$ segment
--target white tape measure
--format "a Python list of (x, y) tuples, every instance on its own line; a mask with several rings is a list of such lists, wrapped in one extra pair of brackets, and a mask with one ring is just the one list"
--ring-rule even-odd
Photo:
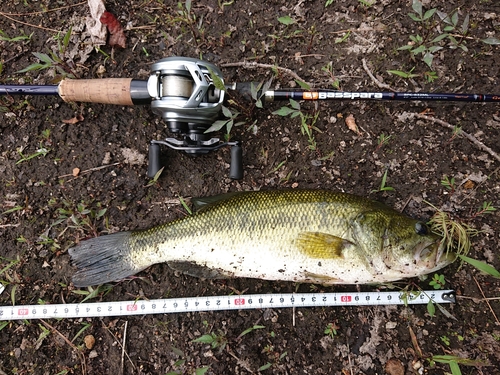
[(0, 306), (0, 320), (21, 320), (28, 319), (104, 317), (194, 312), (228, 310), (304, 307), (351, 306), (426, 304), (431, 300), (436, 303), (455, 303), (455, 292), (451, 290), (433, 291), (422, 291), (414, 293), (392, 292), (363, 292), (317, 293), (260, 294), (248, 295), (214, 296), (129, 301), (84, 303), (10, 306)]

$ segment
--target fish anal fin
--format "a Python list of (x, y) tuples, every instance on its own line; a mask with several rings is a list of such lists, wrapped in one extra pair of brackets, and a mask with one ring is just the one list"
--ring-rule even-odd
[(211, 279), (220, 279), (229, 278), (233, 277), (233, 275), (220, 269), (208, 267), (208, 266), (197, 264), (196, 262), (188, 261), (170, 261), (166, 263), (172, 269), (191, 276), (200, 278)]
[(323, 285), (327, 285), (338, 284), (343, 283), (343, 280), (333, 277), (326, 275), (319, 274), (306, 271), (304, 271), (303, 274), (307, 282), (315, 283)]
[(320, 259), (334, 259), (343, 257), (342, 251), (349, 246), (353, 244), (349, 241), (344, 239), (330, 234), (319, 232), (301, 232), (296, 241), (297, 246), (300, 251), (311, 258)]

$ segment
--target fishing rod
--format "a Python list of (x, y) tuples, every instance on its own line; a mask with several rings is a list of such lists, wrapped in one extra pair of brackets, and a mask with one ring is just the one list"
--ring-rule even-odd
[[(0, 85), (0, 95), (51, 95), (58, 96), (66, 102), (87, 102), (120, 105), (150, 105), (154, 113), (161, 116), (166, 122), (169, 130), (176, 137), (169, 137), (162, 140), (152, 140), (149, 146), (148, 177), (153, 178), (161, 168), (160, 155), (160, 146), (165, 146), (194, 156), (204, 154), (226, 146), (231, 147), (231, 160), (229, 178), (240, 180), (243, 176), (241, 141), (222, 142), (217, 138), (211, 138), (205, 133), (220, 117), (227, 90), (233, 90), (247, 98), (252, 98), (252, 92), (259, 85), (254, 83), (236, 83), (225, 85), (221, 70), (211, 63), (201, 60), (183, 57), (169, 57), (152, 64), (150, 77), (146, 80), (140, 80), (129, 78), (79, 79), (64, 79), (57, 85)], [(275, 90), (259, 91), (256, 97), (263, 97), (266, 102), (293, 100), (369, 100), (475, 102), (500, 102), (500, 95), (480, 94), (394, 92), (349, 92), (330, 90)]]

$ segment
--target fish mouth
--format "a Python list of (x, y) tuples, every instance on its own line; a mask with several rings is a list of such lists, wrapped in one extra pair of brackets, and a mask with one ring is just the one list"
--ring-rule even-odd
[(416, 250), (415, 255), (415, 262), (419, 265), (429, 269), (431, 271), (436, 270), (445, 266), (453, 262), (456, 258), (456, 254), (447, 251), (444, 241), (440, 239), (436, 239), (436, 240), (429, 244), (424, 242), (420, 244)]

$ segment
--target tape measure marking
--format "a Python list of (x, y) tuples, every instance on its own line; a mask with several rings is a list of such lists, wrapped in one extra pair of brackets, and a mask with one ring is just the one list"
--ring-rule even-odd
[(415, 294), (396, 292), (358, 292), (336, 293), (316, 293), (261, 294), (247, 295), (214, 296), (179, 298), (128, 301), (38, 305), (0, 306), (0, 320), (64, 318), (101, 317), (141, 315), (228, 310), (257, 309), (299, 307), (359, 306), (384, 305), (426, 304), (431, 300), (437, 303), (455, 303), (455, 294), (453, 290), (441, 290), (439, 291), (425, 291)]

